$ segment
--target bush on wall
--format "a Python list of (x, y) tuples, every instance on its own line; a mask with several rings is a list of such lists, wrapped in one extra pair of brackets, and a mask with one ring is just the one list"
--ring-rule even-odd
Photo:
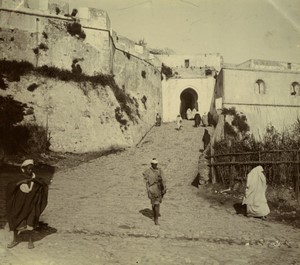
[(10, 96), (5, 96), (7, 97), (0, 96), (0, 107), (1, 105), (0, 112), (0, 145), (5, 151), (9, 151), (15, 140), (13, 136), (14, 127), (15, 125), (23, 120), (26, 105), (21, 102), (15, 100)]
[(78, 22), (74, 22), (72, 23), (67, 23), (67, 31), (71, 36), (75, 36), (79, 38), (80, 39), (84, 40), (86, 38), (86, 34), (85, 33), (82, 29), (82, 27), (80, 23)]
[(173, 73), (171, 68), (167, 66), (163, 63), (162, 62), (161, 73), (164, 74), (166, 76), (166, 80), (167, 80), (173, 76)]
[(234, 107), (233, 107), (229, 109), (225, 108), (222, 110), (222, 114), (224, 115), (228, 115), (234, 117), (230, 125), (228, 122), (225, 122), (224, 129), (225, 135), (235, 137), (241, 134), (244, 134), (248, 132), (250, 128), (248, 124), (247, 123), (247, 119), (245, 115), (241, 113), (238, 113)]
[(0, 74), (4, 74), (7, 75), (14, 71), (15, 74), (20, 81), (20, 76), (33, 71), (45, 77), (52, 78), (56, 78), (63, 81), (86, 82), (91, 82), (94, 87), (98, 84), (102, 86), (109, 86), (112, 90), (122, 110), (126, 113), (130, 120), (134, 122), (138, 122), (136, 109), (138, 108), (134, 103), (129, 94), (128, 94), (117, 85), (114, 79), (113, 75), (98, 74), (93, 76), (89, 76), (84, 74), (79, 71), (72, 72), (67, 70), (63, 70), (56, 67), (50, 67), (45, 65), (41, 67), (34, 68), (32, 64), (28, 62), (23, 62), (0, 60)]

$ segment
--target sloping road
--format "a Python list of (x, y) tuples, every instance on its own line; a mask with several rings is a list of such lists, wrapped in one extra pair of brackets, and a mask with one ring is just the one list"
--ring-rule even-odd
[[(202, 146), (203, 128), (194, 128), (192, 121), (184, 121), (184, 129), (177, 132), (175, 123), (164, 124), (160, 127), (154, 127), (137, 148), (130, 148), (123, 152), (99, 158), (73, 168), (56, 173), (50, 189), (48, 206), (41, 219), (58, 231), (49, 229), (35, 236), (37, 240), (35, 250), (28, 250), (23, 242), (10, 251), (5, 248), (9, 233), (1, 229), (0, 234), (5, 239), (0, 242), (0, 256), (1, 264), (299, 264), (300, 256), (298, 246), (300, 235), (299, 230), (285, 225), (268, 222), (236, 215), (234, 210), (230, 211), (212, 204), (201, 196), (201, 192), (190, 184), (198, 172), (199, 150)], [(150, 203), (147, 197), (142, 172), (150, 166), (150, 161), (153, 157), (157, 158), (166, 175), (168, 191), (161, 206), (162, 216), (159, 220), (160, 225), (156, 227), (151, 219)]]

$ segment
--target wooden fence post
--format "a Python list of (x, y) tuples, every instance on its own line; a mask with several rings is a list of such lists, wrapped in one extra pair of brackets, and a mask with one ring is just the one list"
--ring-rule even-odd
[(210, 161), (212, 166), (211, 167), (211, 176), (212, 184), (215, 184), (216, 182), (216, 170), (214, 165), (213, 164), (215, 160), (214, 159), (214, 137), (212, 137), (211, 146), (210, 145), (211, 149), (211, 161)]
[[(230, 172), (231, 176), (230, 177), (230, 187), (233, 187), (234, 183), (235, 166), (236, 165), (231, 165)], [(234, 154), (231, 159), (231, 162), (235, 162), (236, 158)]]
[(299, 151), (297, 151), (297, 163), (296, 165), (297, 169), (297, 173), (295, 187), (295, 196), (298, 201), (299, 198), (299, 176), (300, 172), (299, 165), (300, 162), (299, 157)]

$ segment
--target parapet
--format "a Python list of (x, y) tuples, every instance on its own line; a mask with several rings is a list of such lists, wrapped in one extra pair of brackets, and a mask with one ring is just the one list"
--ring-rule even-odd
[(88, 7), (75, 7), (70, 5), (69, 10), (69, 14), (76, 13), (75, 18), (81, 19), (80, 20), (81, 24), (82, 24), (87, 27), (94, 28), (98, 28), (105, 29), (111, 31), (111, 25), (109, 17), (106, 11), (104, 10)]
[(63, 0), (49, 0), (49, 4), (48, 6), (50, 14), (61, 15), (69, 14), (69, 4)]
[(240, 68), (246, 68), (271, 71), (273, 70), (278, 71), (300, 71), (300, 64), (298, 63), (294, 63), (278, 61), (269, 60), (257, 59), (251, 59), (242, 63), (235, 66), (235, 67)]
[(24, 6), (28, 8), (37, 10), (44, 11), (48, 10), (48, 0), (25, 0), (24, 2)]
[(15, 9), (23, 8), (25, 7), (24, 4), (24, 0), (0, 0), (0, 8)]

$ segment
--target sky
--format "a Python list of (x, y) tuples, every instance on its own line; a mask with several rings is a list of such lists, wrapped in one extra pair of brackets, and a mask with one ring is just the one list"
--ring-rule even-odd
[(75, 6), (88, 6), (106, 10), (110, 18), (113, 30), (119, 34), (135, 41), (144, 39), (148, 47), (162, 49), (166, 47), (173, 50), (178, 54), (188, 54), (219, 53), (223, 56), (226, 63), (241, 63), (249, 59), (262, 59), (300, 63), (300, 0), (100, 0), (71, 0)]

